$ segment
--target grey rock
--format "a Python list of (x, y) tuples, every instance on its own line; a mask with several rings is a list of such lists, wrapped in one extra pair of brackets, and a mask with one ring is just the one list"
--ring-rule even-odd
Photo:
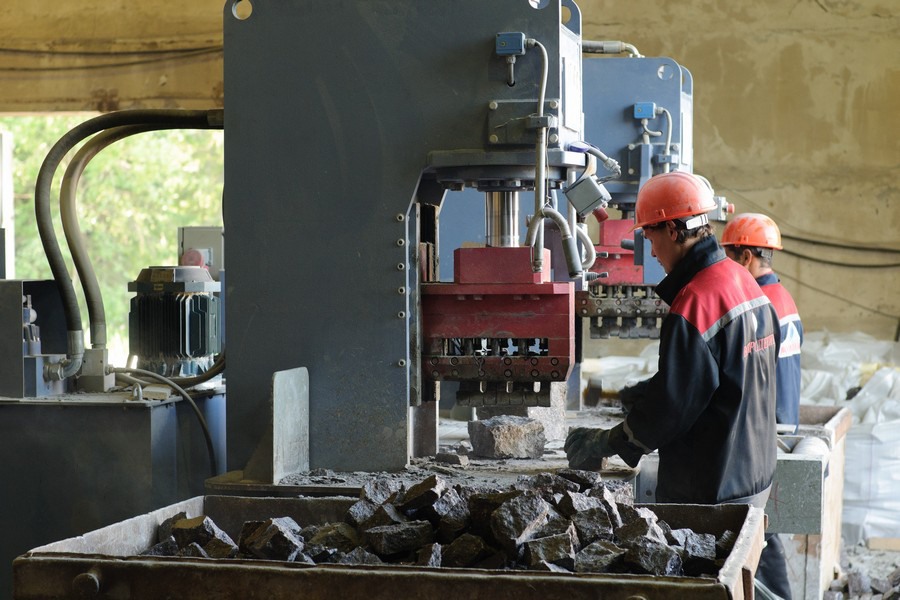
[(560, 514), (555, 510), (551, 508), (548, 515), (546, 524), (539, 529), (535, 534), (535, 538), (546, 537), (567, 532), (572, 524), (572, 521)]
[(349, 508), (345, 518), (346, 522), (355, 527), (359, 527), (373, 516), (379, 506), (368, 500), (359, 500)]
[(424, 546), (418, 550), (416, 563), (418, 566), (435, 567), (442, 567), (442, 549), (440, 544), (436, 543), (432, 543)]
[(212, 538), (217, 538), (234, 546), (233, 540), (208, 517), (204, 516), (199, 516), (191, 519), (183, 519), (173, 523), (171, 529), (172, 535), (180, 548), (184, 548), (190, 544), (195, 543), (202, 547), (206, 545)]
[(572, 521), (576, 529), (580, 540), (583, 545), (591, 544), (597, 541), (612, 541), (614, 537), (614, 530), (609, 518), (607, 511), (602, 507), (588, 509), (573, 516)]
[(404, 513), (409, 514), (434, 504), (449, 487), (447, 481), (438, 475), (432, 475), (407, 490), (403, 502), (399, 507)]
[(840, 591), (829, 590), (824, 592), (822, 600), (844, 600), (844, 594)]
[(623, 564), (626, 550), (608, 541), (598, 541), (585, 546), (575, 557), (575, 572), (582, 573), (601, 573), (618, 572)]
[(866, 574), (856, 570), (852, 570), (847, 573), (847, 580), (848, 592), (850, 596), (860, 596), (871, 591), (871, 578)]
[(559, 512), (566, 517), (571, 518), (578, 513), (593, 508), (603, 508), (602, 500), (577, 492), (566, 491), (562, 493), (560, 498), (556, 503), (556, 507)]
[(574, 483), (579, 486), (578, 492), (585, 493), (592, 488), (602, 485), (602, 477), (598, 472), (573, 469), (561, 469), (556, 473), (560, 476)]
[(552, 502), (554, 496), (568, 492), (578, 492), (579, 488), (578, 484), (552, 473), (541, 473), (531, 476), (520, 476), (513, 487), (522, 491), (535, 492), (539, 494), (546, 500)]
[(468, 496), (468, 505), (470, 520), (469, 532), (485, 538), (490, 543), (495, 541), (491, 527), (491, 516), (502, 504), (524, 494), (519, 489), (501, 492), (481, 492)]
[(691, 558), (704, 558), (712, 560), (716, 559), (716, 539), (714, 535), (710, 534), (697, 533), (687, 529), (687, 533), (679, 545), (685, 549)]
[(663, 531), (657, 523), (655, 516), (653, 518), (643, 517), (634, 519), (620, 527), (615, 529), (615, 535), (622, 545), (630, 545), (643, 538), (659, 544), (669, 546)]
[(671, 576), (680, 575), (682, 570), (682, 561), (677, 551), (664, 543), (656, 542), (646, 538), (638, 538), (628, 547), (624, 559), (625, 563), (633, 567), (640, 573), (646, 573), (657, 576)]
[(534, 533), (546, 524), (551, 509), (551, 505), (538, 496), (529, 494), (525, 494), (503, 503), (491, 516), (491, 527), (494, 537), (512, 559), (518, 556), (518, 545), (533, 537)]
[(505, 553), (497, 550), (492, 550), (490, 555), (480, 560), (473, 565), (471, 565), (475, 568), (493, 570), (503, 570), (509, 568), (509, 560)]
[(363, 532), (371, 528), (381, 526), (399, 524), (408, 521), (408, 518), (398, 509), (394, 505), (386, 503), (378, 506), (372, 516), (363, 523), (360, 528)]
[(453, 568), (470, 567), (496, 553), (496, 551), (488, 546), (481, 537), (466, 533), (460, 536), (451, 543), (443, 547), (441, 561), (443, 567)]
[(455, 489), (449, 488), (444, 491), (442, 495), (429, 505), (421, 509), (417, 514), (418, 517), (423, 517), (429, 520), (433, 524), (437, 525), (444, 516), (452, 512), (459, 506), (465, 506), (468, 513), (467, 504), (459, 495)]
[(470, 515), (467, 502), (461, 499), (460, 503), (452, 505), (446, 513), (442, 515), (437, 527), (438, 533), (438, 539), (443, 543), (449, 543), (466, 531), (469, 526), (470, 520)]
[(426, 521), (411, 521), (411, 522), (382, 526), (369, 529), (365, 532), (365, 540), (379, 556), (386, 557), (415, 551), (421, 547), (434, 541), (434, 534), (431, 524)]
[(615, 528), (623, 526), (623, 519), (619, 512), (618, 505), (615, 494), (604, 486), (597, 488), (593, 488), (588, 495), (599, 499), (606, 510), (611, 524)]
[(291, 517), (281, 517), (261, 522), (250, 522), (256, 524), (249, 527), (246, 523), (242, 530), (239, 545), (241, 552), (258, 559), (286, 561), (293, 561), (304, 548), (304, 543), (299, 526)]
[(879, 578), (873, 577), (870, 582), (871, 590), (875, 593), (885, 594), (891, 590), (892, 586), (890, 582), (887, 578)]
[(658, 517), (653, 511), (645, 507), (636, 507), (630, 504), (617, 502), (616, 505), (624, 525), (626, 525), (638, 519), (648, 519), (656, 523), (658, 522)]
[(205, 558), (209, 558), (209, 557), (201, 546), (196, 542), (191, 542), (184, 546), (179, 550), (178, 555), (182, 557)]
[(161, 523), (159, 525), (157, 531), (157, 542), (162, 542), (173, 536), (172, 535), (172, 526), (177, 522), (187, 518), (186, 512), (182, 511), (166, 519)]
[(175, 556), (178, 554), (179, 548), (177, 543), (171, 535), (169, 537), (161, 541), (142, 553), (145, 556)]
[[(335, 562), (339, 557), (343, 555), (337, 548), (329, 547), (318, 544), (307, 544), (304, 549), (303, 554), (310, 558), (311, 561), (316, 564), (329, 563)], [(298, 557), (294, 562), (301, 562)]]
[(478, 456), (495, 459), (518, 458), (539, 458), (543, 456), (546, 441), (543, 425), (537, 421), (524, 417), (518, 417), (507, 415), (501, 415), (482, 421), (469, 421), (468, 426), (468, 432), (473, 448), (473, 452)]
[(383, 478), (374, 478), (367, 481), (362, 487), (360, 493), (360, 499), (369, 501), (376, 505), (379, 505), (385, 502), (394, 494), (400, 491), (403, 487), (402, 483), (396, 480), (382, 477)]
[(233, 558), (237, 556), (239, 551), (238, 546), (233, 543), (229, 543), (218, 538), (213, 538), (208, 543), (203, 546), (203, 550), (210, 558), (217, 559)]
[(309, 544), (334, 548), (342, 552), (349, 552), (356, 547), (360, 545), (361, 540), (356, 530), (348, 524), (342, 522), (327, 524), (319, 528), (314, 535), (308, 539)]
[(361, 547), (357, 547), (350, 552), (342, 556), (337, 562), (340, 564), (365, 565), (365, 564), (374, 565), (381, 564), (384, 562), (377, 556), (367, 551)]
[(439, 453), (435, 455), (435, 462), (446, 464), (457, 466), (466, 467), (469, 465), (469, 460), (466, 455), (454, 453)]
[[(542, 563), (550, 563), (570, 571), (575, 568), (575, 546), (573, 542), (573, 535), (563, 533), (557, 535), (529, 540), (524, 543), (525, 551), (525, 560), (529, 569), (541, 570)], [(574, 535), (574, 527), (571, 527), (572, 533)]]

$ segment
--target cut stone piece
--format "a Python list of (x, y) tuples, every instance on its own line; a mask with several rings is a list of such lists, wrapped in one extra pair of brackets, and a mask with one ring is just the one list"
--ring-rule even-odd
[(545, 525), (551, 510), (551, 506), (539, 496), (526, 494), (507, 501), (494, 511), (491, 517), (491, 529), (495, 538), (502, 546), (510, 558), (517, 558), (519, 545), (534, 536), (535, 532)]
[(607, 573), (620, 571), (627, 551), (611, 542), (605, 541), (598, 541), (590, 544), (575, 555), (575, 572), (582, 573)]
[(520, 458), (539, 458), (543, 456), (546, 441), (543, 425), (532, 419), (507, 415), (501, 415), (482, 421), (469, 421), (468, 426), (468, 431), (475, 455), (495, 459)]
[(434, 541), (434, 534), (431, 524), (426, 521), (413, 521), (405, 523), (377, 527), (369, 529), (365, 532), (365, 538), (379, 556), (391, 556), (416, 551), (421, 547)]

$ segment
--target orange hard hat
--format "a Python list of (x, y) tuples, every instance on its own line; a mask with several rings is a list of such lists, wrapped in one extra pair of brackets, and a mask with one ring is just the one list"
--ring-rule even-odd
[(772, 219), (765, 215), (757, 213), (744, 213), (735, 216), (726, 226), (723, 232), (721, 242), (722, 246), (741, 246), (766, 248), (782, 250), (781, 236), (778, 226)]
[(674, 171), (654, 176), (648, 180), (638, 192), (635, 208), (635, 229), (675, 219), (680, 219), (707, 213), (716, 208), (712, 190), (709, 185), (698, 177), (686, 172)]

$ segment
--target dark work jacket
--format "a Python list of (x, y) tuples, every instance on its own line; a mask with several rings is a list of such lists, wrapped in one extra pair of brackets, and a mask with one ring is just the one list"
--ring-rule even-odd
[(661, 325), (659, 371), (647, 381), (645, 397), (634, 404), (624, 422), (611, 430), (610, 446), (633, 468), (644, 454), (659, 449), (659, 470), (656, 494), (658, 502), (716, 504), (762, 492), (772, 484), (776, 458), (775, 397), (776, 362), (781, 339), (775, 309), (746, 269), (727, 258), (714, 236), (698, 241), (656, 288), (656, 294), (670, 305), (670, 312)]
[(777, 363), (776, 420), (777, 424), (793, 425), (795, 430), (799, 422), (799, 411), (801, 380), (801, 347), (803, 340), (803, 328), (795, 302), (787, 290), (781, 285), (777, 276), (773, 273), (768, 273), (756, 279), (762, 290), (769, 299), (778, 314), (781, 337), (781, 343)]

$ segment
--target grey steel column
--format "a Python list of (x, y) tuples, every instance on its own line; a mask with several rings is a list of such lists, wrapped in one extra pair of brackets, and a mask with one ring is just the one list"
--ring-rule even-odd
[(512, 247), (520, 245), (519, 236), (519, 193), (514, 191), (503, 191), (499, 192), (485, 192), (485, 233), (486, 245), (490, 247)]

